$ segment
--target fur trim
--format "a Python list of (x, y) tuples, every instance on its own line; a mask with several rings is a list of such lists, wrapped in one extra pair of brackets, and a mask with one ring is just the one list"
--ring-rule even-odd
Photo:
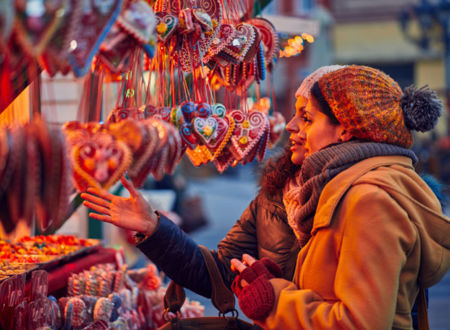
[(290, 146), (288, 142), (287, 144), (279, 155), (272, 157), (265, 162), (262, 166), (260, 170), (260, 184), (261, 190), (265, 193), (270, 195), (281, 194), (283, 189), (287, 182), (289, 178), (293, 177), (296, 172), (300, 170), (300, 165), (296, 165), (292, 163), (291, 159), (291, 155)]

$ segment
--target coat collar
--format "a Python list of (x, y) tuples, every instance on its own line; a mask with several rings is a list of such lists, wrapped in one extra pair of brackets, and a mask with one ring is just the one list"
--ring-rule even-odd
[(314, 234), (319, 229), (329, 226), (336, 208), (339, 203), (351, 186), (361, 177), (368, 172), (377, 168), (385, 166), (400, 165), (414, 169), (410, 158), (403, 156), (380, 156), (376, 157), (372, 157), (359, 162), (351, 167), (343, 171), (330, 181), (324, 188), (321, 194), (318, 204), (311, 233)]

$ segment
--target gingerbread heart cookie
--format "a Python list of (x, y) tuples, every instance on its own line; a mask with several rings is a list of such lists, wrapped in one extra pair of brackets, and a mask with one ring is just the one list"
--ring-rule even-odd
[(256, 31), (254, 27), (250, 24), (245, 23), (241, 23), (236, 26), (236, 33), (234, 37), (228, 45), (224, 48), (223, 52), (234, 58), (239, 62), (243, 62), (247, 55), (250, 49), (254, 46), (256, 35)]
[(239, 160), (243, 159), (259, 141), (263, 134), (266, 132), (268, 125), (266, 116), (260, 112), (256, 111), (243, 112), (242, 110), (235, 110), (230, 113), (235, 122), (235, 128), (231, 140), (232, 144), (230, 150), (238, 161)]
[(71, 153), (74, 170), (75, 183), (78, 190), (82, 191), (86, 190), (89, 186), (106, 189), (112, 186), (123, 174), (128, 168), (132, 161), (131, 152), (124, 142), (118, 141), (109, 134), (104, 132), (100, 132), (93, 135), (91, 139), (74, 146)]
[(151, 7), (144, 1), (140, 0), (142, 1), (130, 2), (128, 8), (122, 11), (117, 20), (118, 24), (125, 30), (129, 33), (141, 43), (144, 44), (148, 43), (152, 35), (154, 28), (156, 24), (156, 18)]
[(70, 43), (70, 47), (68, 57), (70, 63), (76, 76), (83, 76), (89, 71), (93, 57), (97, 52), (103, 40), (112, 26), (118, 15), (122, 4), (122, 0), (84, 0), (83, 6), (79, 12), (75, 13), (73, 18), (70, 23), (75, 35), (73, 40)]
[(179, 24), (178, 18), (175, 16), (169, 13), (163, 12), (157, 12), (155, 13), (156, 17), (156, 28), (157, 36), (159, 41), (165, 42), (173, 35), (177, 28)]

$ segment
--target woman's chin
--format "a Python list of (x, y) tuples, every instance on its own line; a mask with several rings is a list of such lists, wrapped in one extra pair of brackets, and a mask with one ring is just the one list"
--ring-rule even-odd
[(303, 153), (301, 153), (293, 152), (291, 156), (291, 162), (296, 165), (301, 165), (303, 162), (304, 158), (305, 158)]

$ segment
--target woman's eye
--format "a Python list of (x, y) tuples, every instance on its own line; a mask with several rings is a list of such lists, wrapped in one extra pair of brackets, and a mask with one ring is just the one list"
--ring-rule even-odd
[(306, 116), (303, 116), (301, 117), (304, 122), (306, 123), (310, 123), (311, 121), (311, 119), (310, 118)]

